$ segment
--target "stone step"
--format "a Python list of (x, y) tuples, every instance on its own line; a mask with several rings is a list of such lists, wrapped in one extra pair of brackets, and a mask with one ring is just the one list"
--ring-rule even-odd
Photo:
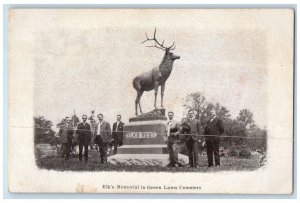
[(117, 154), (168, 154), (167, 145), (123, 145), (117, 149)]
[[(115, 165), (120, 164), (130, 165), (149, 166), (161, 166), (165, 167), (169, 162), (169, 156), (166, 154), (118, 154), (108, 157), (108, 162)], [(189, 164), (188, 163), (188, 157), (184, 155), (180, 154), (178, 156), (178, 161), (183, 165)]]

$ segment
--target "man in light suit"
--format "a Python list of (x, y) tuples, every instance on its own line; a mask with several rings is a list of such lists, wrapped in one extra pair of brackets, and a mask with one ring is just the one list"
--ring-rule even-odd
[(179, 166), (178, 157), (179, 146), (178, 145), (179, 139), (179, 135), (178, 135), (180, 132), (179, 127), (179, 123), (177, 122), (173, 119), (174, 115), (174, 114), (171, 110), (168, 114), (169, 119), (167, 123), (166, 129), (167, 141), (167, 147), (169, 154), (169, 165), (168, 163), (167, 167), (177, 167)]
[(186, 146), (188, 151), (189, 159), (189, 166), (199, 168), (198, 159), (198, 142), (200, 142), (200, 137), (198, 136), (202, 134), (201, 125), (200, 121), (199, 120), (194, 118), (194, 110), (189, 110), (188, 114), (188, 118), (185, 122), (189, 127), (190, 125), (190, 134), (192, 135), (187, 135), (186, 138)]
[(213, 155), (215, 159), (215, 163), (216, 167), (219, 167), (220, 165), (219, 144), (220, 146), (220, 135), (224, 133), (224, 129), (223, 125), (222, 120), (217, 117), (216, 115), (216, 111), (212, 109), (210, 113), (212, 115), (210, 120), (209, 120), (205, 129), (205, 135), (212, 135), (210, 136), (206, 136), (205, 141), (206, 146), (207, 150), (208, 166), (208, 167), (212, 167), (213, 165)]
[(117, 149), (120, 145), (121, 147), (123, 143), (123, 128), (124, 124), (121, 120), (121, 115), (117, 115), (117, 123), (116, 121), (113, 125), (113, 130), (112, 134), (113, 140), (114, 149), (113, 154), (116, 154), (117, 153)]
[(112, 140), (111, 129), (110, 124), (107, 122), (103, 120), (103, 114), (98, 114), (98, 116), (97, 116), (99, 121), (96, 125), (95, 132), (96, 137), (95, 140), (95, 144), (97, 144), (99, 148), (101, 163), (106, 163), (107, 161), (107, 152), (108, 144), (110, 144)]
[(89, 161), (88, 160), (88, 146), (90, 142), (91, 138), (91, 128), (89, 123), (87, 123), (87, 115), (83, 115), (82, 118), (83, 122), (82, 122), (78, 124), (76, 133), (80, 136), (78, 136), (79, 146), (79, 161), (82, 161), (82, 156), (83, 146), (84, 148), (84, 152), (85, 162)]

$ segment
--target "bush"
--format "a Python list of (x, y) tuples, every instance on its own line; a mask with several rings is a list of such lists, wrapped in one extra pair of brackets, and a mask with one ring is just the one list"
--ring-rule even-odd
[(242, 158), (247, 158), (251, 157), (251, 151), (249, 147), (245, 146), (236, 145), (232, 145), (229, 149), (229, 151), (227, 155), (233, 157), (237, 157), (235, 156)]
[(251, 156), (251, 152), (249, 148), (245, 148), (241, 149), (241, 151), (239, 153), (239, 157), (244, 158), (250, 158)]
[(227, 155), (234, 157), (238, 155), (239, 153), (238, 148), (237, 150), (234, 146), (229, 149), (229, 154)]

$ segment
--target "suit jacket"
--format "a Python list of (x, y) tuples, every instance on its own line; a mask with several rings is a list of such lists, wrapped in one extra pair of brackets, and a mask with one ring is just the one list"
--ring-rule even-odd
[(119, 142), (123, 140), (123, 131), (124, 123), (120, 121), (119, 125), (117, 127), (117, 122), (114, 123), (113, 126), (112, 138), (116, 141)]
[(223, 132), (224, 134), (224, 129), (222, 120), (217, 117), (215, 117), (212, 121), (208, 121), (207, 125), (205, 129), (205, 135), (217, 135), (215, 136), (208, 136), (206, 137), (206, 141), (220, 141), (220, 136)]
[[(105, 143), (106, 143), (112, 139), (111, 130), (110, 124), (108, 122), (104, 121), (103, 121), (101, 126), (100, 127), (100, 137), (102, 138), (102, 142)], [(96, 124), (95, 133), (95, 137), (96, 135), (95, 142), (97, 144), (98, 144), (100, 140), (99, 139), (99, 135), (97, 134), (98, 128), (98, 127), (100, 123), (99, 122)]]
[(73, 133), (73, 129), (71, 125), (63, 124), (60, 129), (58, 135), (59, 135), (61, 144), (65, 144), (66, 143), (71, 142)]
[(195, 135), (190, 135), (186, 136), (186, 140), (189, 140), (191, 137), (194, 141), (198, 141), (200, 138), (200, 137), (196, 135), (201, 135), (202, 133), (201, 124), (199, 120), (197, 119), (189, 120), (188, 118), (185, 122), (186, 124), (190, 126), (190, 134), (194, 134)]
[(86, 122), (84, 125), (83, 122), (82, 122), (77, 125), (77, 129), (76, 133), (80, 136), (78, 136), (78, 140), (80, 144), (88, 144), (90, 142), (91, 138), (91, 129), (90, 124)]

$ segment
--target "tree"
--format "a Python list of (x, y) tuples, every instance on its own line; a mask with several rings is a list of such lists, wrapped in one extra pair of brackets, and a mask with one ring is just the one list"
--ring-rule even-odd
[(203, 108), (201, 113), (199, 117), (199, 119), (202, 124), (203, 130), (207, 124), (207, 123), (211, 118), (212, 114), (211, 116), (211, 110), (215, 108), (213, 104), (211, 103), (207, 103), (205, 107)]
[[(225, 140), (229, 141), (231, 145), (233, 141), (234, 142), (237, 144), (245, 143), (246, 142), (245, 138), (248, 136), (247, 135), (246, 129), (244, 123), (236, 119), (225, 119), (224, 123), (225, 133), (228, 136), (233, 136), (235, 137), (231, 138)], [(237, 138), (234, 136), (242, 137), (243, 138)]]
[(266, 149), (267, 139), (267, 130), (265, 129), (261, 129), (257, 127), (254, 127), (248, 130), (248, 137), (250, 138), (248, 142), (249, 145), (251, 149), (255, 150), (259, 149), (263, 151), (267, 150)]
[(248, 129), (254, 126), (253, 113), (252, 113), (247, 109), (242, 109), (239, 113), (239, 117), (238, 115), (237, 120), (243, 122), (246, 128)]
[(39, 117), (34, 117), (34, 140), (35, 144), (45, 143), (52, 144), (57, 144), (59, 141), (59, 139), (53, 135), (55, 135), (55, 133), (51, 128), (53, 125), (52, 121), (46, 119), (42, 116), (37, 116)]
[[(230, 112), (226, 107), (222, 106), (219, 102), (215, 104), (206, 101), (205, 97), (201, 92), (197, 92), (189, 94), (186, 98), (183, 105), (187, 111), (191, 109), (196, 111), (196, 118), (200, 120), (203, 130), (207, 126), (207, 122), (211, 119), (211, 111), (212, 109), (216, 110), (217, 115), (223, 122), (225, 133), (230, 138), (223, 138), (221, 143), (226, 145), (234, 143), (239, 145), (244, 144), (249, 144), (251, 148), (251, 146), (260, 146), (266, 148), (266, 141), (267, 131), (259, 129), (255, 124), (253, 117), (253, 113), (246, 109), (242, 109), (236, 119), (232, 119)], [(261, 136), (255, 140), (254, 138), (248, 139), (247, 138), (252, 136), (254, 137)], [(252, 139), (254, 141), (248, 141)]]
[(232, 115), (228, 112), (230, 111), (225, 107), (223, 106), (219, 103), (217, 103), (214, 108), (216, 111), (217, 116), (221, 119), (223, 120), (230, 117)]
[(206, 105), (206, 100), (204, 96), (203, 96), (201, 92), (197, 92), (187, 95), (185, 102), (183, 106), (188, 110), (192, 109), (192, 110), (196, 111), (196, 118), (199, 119), (200, 119), (200, 117), (203, 113), (205, 109)]
[(220, 104), (221, 103), (217, 103), (215, 106), (213, 103), (207, 102), (204, 95), (200, 92), (196, 92), (188, 95), (187, 96), (185, 100), (184, 106), (186, 110), (190, 110), (191, 109), (196, 111), (196, 118), (199, 119), (202, 125), (203, 129), (204, 129), (207, 123), (210, 119), (212, 115), (211, 114), (211, 110), (214, 109), (216, 110), (217, 116), (223, 119), (229, 118), (231, 116), (228, 109)]

